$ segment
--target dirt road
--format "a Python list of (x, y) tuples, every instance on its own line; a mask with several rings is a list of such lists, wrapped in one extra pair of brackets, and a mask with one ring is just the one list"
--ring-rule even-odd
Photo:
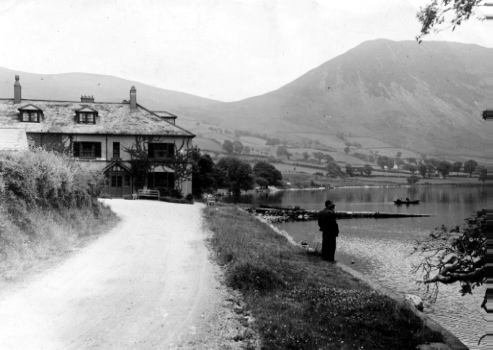
[(123, 220), (115, 229), (69, 257), (64, 263), (45, 272), (19, 287), (0, 293), (0, 349), (40, 350), (45, 349), (222, 349), (239, 348), (245, 331), (241, 317), (245, 316), (232, 311), (235, 301), (231, 294), (218, 281), (220, 271), (209, 261), (209, 252), (205, 244), (206, 234), (203, 230), (200, 212), (202, 204), (182, 205), (153, 201), (105, 200)]

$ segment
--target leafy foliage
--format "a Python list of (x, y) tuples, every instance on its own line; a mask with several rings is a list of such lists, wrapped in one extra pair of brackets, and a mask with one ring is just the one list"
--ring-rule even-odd
[(221, 177), (218, 182), (220, 186), (222, 185), (228, 187), (235, 195), (239, 195), (242, 190), (248, 190), (253, 189), (254, 181), (253, 171), (249, 163), (245, 162), (234, 157), (227, 157), (219, 160), (217, 164), (217, 170), (221, 173)]
[(225, 140), (222, 146), (222, 147), (226, 153), (231, 154), (233, 154), (234, 150), (234, 146), (232, 142), (228, 140)]
[[(272, 165), (264, 161), (260, 161), (255, 164), (253, 168), (253, 172), (256, 178), (262, 178), (268, 181), (268, 185), (274, 186), (281, 185), (282, 177), (282, 173)], [(258, 181), (256, 182), (260, 185)]]
[(486, 256), (487, 246), (486, 235), (487, 213), (486, 208), (477, 212), (469, 218), (465, 219), (465, 224), (461, 227), (456, 227), (450, 230), (443, 226), (430, 233), (425, 239), (418, 241), (415, 247), (415, 253), (419, 253), (423, 256), (423, 260), (413, 268), (415, 273), (424, 272), (424, 283), (429, 284), (434, 284), (435, 296), (438, 291), (438, 283), (448, 284), (459, 282), (461, 286), (460, 290), (462, 295), (471, 294), (474, 288), (483, 284), (486, 280)]
[(417, 183), (418, 181), (419, 183), (420, 178), (417, 176), (413, 175), (411, 176), (406, 179), (408, 183), (408, 184), (413, 185)]
[(452, 166), (452, 164), (447, 161), (444, 160), (439, 162), (436, 170), (444, 177), (448, 176), (451, 170)]
[(0, 154), (0, 161), (2, 165), (7, 192), (7, 196), (23, 201), (28, 205), (42, 204), (57, 207), (61, 205), (69, 207), (74, 206), (85, 206), (100, 194), (104, 181), (103, 175), (98, 172), (90, 171), (80, 166), (68, 157), (38, 148), (18, 153), (6, 153)]
[[(417, 13), (417, 17), (422, 26), (420, 33), (416, 38), (420, 43), (424, 36), (429, 34), (432, 29), (436, 32), (442, 30), (436, 28), (442, 24), (450, 22), (453, 30), (464, 21), (469, 20), (471, 15), (473, 15), (475, 9), (483, 3), (483, 0), (432, 0)], [(453, 17), (446, 17), (450, 15)]]
[(466, 161), (464, 164), (464, 172), (469, 173), (470, 175), (471, 178), (472, 176), (472, 175), (476, 169), (476, 168), (478, 165), (478, 163), (474, 160), (471, 159), (471, 160)]

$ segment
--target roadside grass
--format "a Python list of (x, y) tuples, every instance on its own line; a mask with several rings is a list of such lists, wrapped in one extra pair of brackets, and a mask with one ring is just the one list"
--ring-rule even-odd
[(234, 206), (222, 206), (214, 208), (206, 208), (204, 212), (207, 228), (213, 232), (211, 241), (218, 263), (226, 267), (226, 282), (229, 286), (242, 291), (247, 307), (255, 318), (257, 330), (261, 336), (263, 349), (415, 349), (418, 344), (441, 340), (440, 334), (430, 331), (405, 303), (399, 303), (376, 291), (334, 265), (321, 260), (316, 254), (308, 254), (300, 247), (293, 246), (282, 236), (275, 233), (271, 228)]
[(0, 204), (0, 281), (16, 281), (34, 272), (40, 271), (53, 265), (59, 258), (83, 245), (97, 236), (108, 231), (120, 221), (107, 205), (95, 201), (91, 207), (71, 208), (46, 208), (32, 207), (28, 210), (18, 209), (16, 216), (9, 215), (5, 204)]

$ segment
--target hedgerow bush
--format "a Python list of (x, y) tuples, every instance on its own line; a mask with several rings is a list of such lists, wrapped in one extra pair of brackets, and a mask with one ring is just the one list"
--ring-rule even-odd
[(6, 188), (6, 197), (30, 205), (54, 206), (59, 207), (60, 205), (70, 207), (75, 206), (80, 207), (90, 205), (91, 201), (100, 194), (104, 179), (102, 174), (84, 169), (68, 157), (40, 149), (35, 149), (30, 151), (5, 153), (0, 155)]
[(68, 157), (40, 149), (25, 152), (8, 152), (0, 153), (0, 165), (5, 191), (0, 190), (0, 282), (13, 280), (37, 269), (51, 259), (82, 243), (90, 237), (107, 231), (119, 220), (109, 207), (96, 200), (102, 189), (104, 177), (100, 174), (80, 167)]

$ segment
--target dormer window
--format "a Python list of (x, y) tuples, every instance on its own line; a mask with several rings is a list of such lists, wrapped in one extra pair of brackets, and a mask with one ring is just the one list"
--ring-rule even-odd
[(41, 119), (42, 114), (42, 110), (35, 106), (30, 104), (30, 105), (25, 106), (18, 109), (20, 113), (20, 121), (23, 122), (39, 123)]
[(98, 112), (90, 108), (86, 107), (76, 111), (76, 115), (77, 121), (80, 124), (96, 124), (96, 118), (98, 114)]
[(95, 124), (95, 120), (94, 115), (93, 113), (79, 113), (79, 123), (88, 124)]

